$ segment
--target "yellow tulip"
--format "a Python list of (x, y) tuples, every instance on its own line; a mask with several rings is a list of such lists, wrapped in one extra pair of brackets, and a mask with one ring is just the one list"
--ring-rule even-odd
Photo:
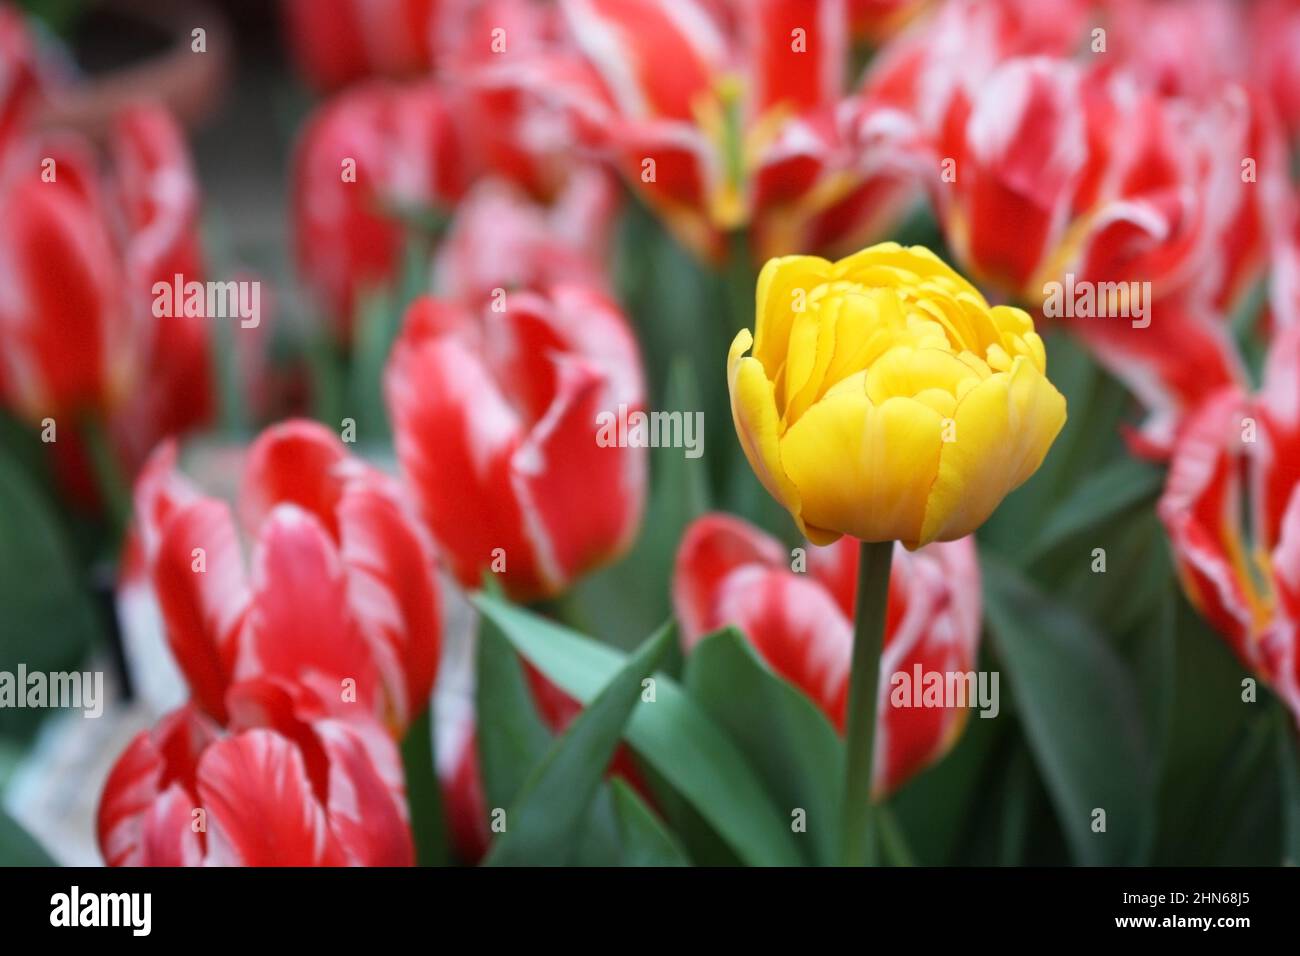
[(790, 513), (809, 540), (824, 545), (846, 534), (868, 542), (899, 540), (912, 549), (936, 540), (955, 540), (976, 530), (1008, 494), (1035, 473), (1066, 419), (1066, 401), (1046, 377), (1046, 351), (1029, 315), (1019, 308), (989, 305), (980, 292), (925, 247), (882, 243), (835, 262), (812, 256), (789, 256), (768, 260), (757, 282), (756, 332), (740, 331), (729, 350), (728, 376), (733, 418), (745, 454), (763, 485)]

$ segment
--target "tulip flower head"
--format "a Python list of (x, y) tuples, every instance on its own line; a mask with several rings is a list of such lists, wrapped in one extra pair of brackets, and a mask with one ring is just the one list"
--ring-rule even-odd
[(231, 686), (257, 677), (293, 687), (299, 702), (329, 716), (366, 715), (399, 736), (426, 704), (435, 679), (441, 639), (440, 600), (432, 549), (394, 480), (348, 454), (336, 435), (317, 423), (290, 420), (267, 429), (246, 453), (238, 514), (252, 552), (246, 567), (235, 513), (226, 501), (208, 496), (177, 470), (176, 443), (161, 444), (143, 471), (135, 488), (136, 518), (122, 582), (124, 596), (148, 588), (156, 598), (169, 645), (199, 708), (223, 724), (231, 719)]
[[(700, 517), (686, 530), (677, 554), (672, 593), (684, 651), (690, 654), (706, 635), (728, 625), (739, 628), (759, 656), (777, 673), (804, 692), (842, 734), (846, 723), (859, 555), (855, 543), (843, 538), (830, 547), (807, 550), (807, 573), (796, 573), (782, 544), (742, 520), (720, 513)], [(972, 537), (908, 552), (895, 544), (876, 706), (879, 731), (871, 787), (876, 795), (890, 793), (949, 750), (960, 736), (970, 712), (961, 706), (918, 708), (891, 706), (896, 674), (908, 675), (916, 668), (939, 673), (970, 672), (975, 666), (981, 623), (980, 573)]]
[(1046, 352), (1028, 314), (1017, 308), (989, 305), (980, 292), (927, 249), (883, 242), (834, 263), (811, 255), (769, 260), (758, 279), (756, 331), (740, 330), (728, 356), (728, 377), (734, 421), (743, 449), (758, 477), (814, 544), (828, 544), (845, 534), (867, 541), (901, 540), (908, 548), (965, 537), (985, 522), (1004, 497), (1035, 473), (1066, 419), (1065, 400), (1046, 377)]
[(488, 306), (476, 312), (452, 301), (428, 298), (413, 303), (385, 371), (386, 395), (394, 426), (397, 456), (412, 493), (449, 569), (466, 589), (478, 586), (485, 571), (497, 574), (506, 593), (518, 601), (554, 596), (577, 577), (617, 558), (629, 547), (639, 526), (647, 475), (646, 449), (638, 447), (602, 447), (597, 440), (599, 413), (621, 407), (643, 409), (644, 387), (636, 341), (621, 312), (605, 293), (582, 284), (560, 283), (540, 291), (511, 291), (501, 312)]
[(1219, 632), (1241, 663), (1272, 686), (1300, 723), (1300, 641), (1297, 637), (1300, 614), (1300, 488), (1295, 465), (1300, 456), (1300, 330), (1292, 326), (1272, 344), (1261, 390), (1253, 396), (1236, 387), (1221, 390), (1194, 414), (1176, 444), (1166, 487), (1157, 509), (1168, 533), (1181, 580), (1191, 602)]
[(253, 680), (231, 687), (231, 719), (225, 732), (192, 703), (165, 716), (154, 728), (140, 732), (117, 760), (105, 784), (97, 816), (98, 841), (106, 863), (111, 866), (410, 866), (414, 857), (400, 760), (395, 744), (378, 723), (363, 717), (329, 718), (304, 706), (276, 681)]

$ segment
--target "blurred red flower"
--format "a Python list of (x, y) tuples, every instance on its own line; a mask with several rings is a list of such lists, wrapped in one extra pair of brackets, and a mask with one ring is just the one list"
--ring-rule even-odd
[[(738, 518), (720, 513), (701, 517), (688, 528), (679, 548), (673, 582), (673, 599), (684, 648), (688, 653), (707, 634), (731, 624), (743, 632), (761, 658), (777, 673), (807, 694), (839, 731), (843, 732), (852, 646), (858, 553), (857, 543), (846, 538), (826, 548), (807, 546), (807, 573), (792, 570), (792, 556), (779, 542)], [(925, 672), (968, 672), (974, 670), (981, 623), (980, 576), (972, 537), (952, 542), (934, 544), (912, 553), (896, 545), (881, 668), (873, 790), (877, 795), (892, 792), (951, 748), (965, 724), (969, 709), (955, 706), (908, 708), (890, 706), (891, 674), (911, 675), (918, 665)]]
[(401, 762), (392, 739), (370, 719), (332, 719), (298, 701), (288, 689), (270, 680), (234, 684), (226, 694), (230, 719), (225, 732), (192, 704), (170, 713), (151, 730), (141, 732), (118, 758), (105, 784), (98, 809), (97, 830), (101, 852), (109, 866), (401, 866), (413, 864), (414, 852), (408, 824)]
[(21, 13), (14, 7), (0, 7), (0, 169), (13, 140), (26, 128), (28, 115), (35, 105), (41, 86), (39, 64)]
[[(89, 143), (71, 135), (27, 136), (12, 151), (0, 182), (0, 205), (6, 210), (6, 228), (0, 231), (0, 272), (9, 277), (0, 300), (0, 383), (5, 403), (31, 422), (66, 418), (74, 428), (84, 414), (107, 422), (126, 471), (133, 472), (158, 440), (208, 421), (213, 411), (207, 318), (183, 313), (155, 316), (153, 286), (180, 274), (188, 281), (202, 281), (203, 265), (198, 236), (199, 193), (182, 132), (161, 108), (141, 106), (124, 111), (113, 128), (103, 169)], [(71, 427), (60, 434), (54, 450), (74, 457), (78, 438)]]
[(840, 0), (758, 0), (741, 4), (688, 1), (663, 4), (645, 0), (565, 0), (562, 5), (575, 40), (600, 77), (612, 107), (599, 121), (602, 149), (688, 246), (714, 261), (727, 254), (726, 233), (748, 224), (756, 259), (794, 251), (835, 251), (857, 246), (894, 219), (913, 198), (911, 179), (885, 155), (857, 139), (855, 100), (846, 96), (850, 25)]
[(136, 484), (135, 524), (124, 563), (123, 590), (153, 589), (170, 646), (198, 706), (222, 723), (230, 720), (229, 689), (238, 682), (256, 679), (278, 680), (321, 713), (378, 719), (399, 736), (428, 703), (437, 668), (441, 640), (440, 601), (432, 552), (394, 480), (348, 454), (337, 436), (319, 424), (291, 420), (266, 430), (247, 451), (238, 515), (252, 546), (251, 573), (246, 572), (234, 516), (227, 502), (207, 496), (176, 470), (176, 443), (168, 441), (157, 449)]
[(407, 234), (407, 217), (440, 212), (461, 196), (470, 180), (458, 110), (444, 89), (429, 80), (407, 84), (375, 82), (346, 91), (319, 108), (306, 123), (295, 150), (292, 175), (292, 224), (298, 269), (320, 302), (339, 341), (350, 342), (357, 305), (364, 292), (380, 290), (396, 278)]
[(447, 7), (464, 6), (447, 0), (284, 0), (282, 7), (285, 34), (300, 71), (311, 84), (321, 90), (334, 90), (361, 79), (377, 76), (402, 77), (426, 71), (431, 67), (440, 11)]
[(1158, 512), (1170, 536), (1176, 563), (1189, 599), (1225, 639), (1242, 664), (1271, 685), (1300, 722), (1300, 328), (1293, 325), (1284, 330), (1271, 346), (1262, 389), (1253, 396), (1238, 388), (1223, 389), (1198, 409), (1177, 444)]
[(599, 444), (597, 415), (641, 411), (646, 400), (638, 347), (625, 318), (607, 294), (584, 284), (558, 282), (538, 289), (498, 290), (491, 302), (478, 306), (427, 298), (412, 305), (385, 372), (385, 388), (401, 468), (450, 569), (465, 588), (478, 588), (485, 570), (497, 571), (505, 591), (519, 601), (558, 594), (576, 577), (618, 556), (633, 541), (643, 506), (647, 469), (646, 448)]

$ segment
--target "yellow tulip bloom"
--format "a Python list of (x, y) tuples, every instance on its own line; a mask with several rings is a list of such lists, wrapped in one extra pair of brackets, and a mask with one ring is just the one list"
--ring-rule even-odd
[(925, 247), (880, 243), (834, 263), (813, 256), (787, 256), (768, 261), (758, 279), (755, 333), (743, 329), (733, 341), (727, 363), (733, 419), (746, 456), (766, 489), (792, 514), (802, 532), (816, 544), (827, 544), (846, 534), (868, 542), (899, 540), (912, 549), (936, 540), (955, 540), (976, 530), (1008, 494), (1035, 473), (1066, 420), (1066, 401), (1046, 377), (1046, 351), (1029, 315), (1018, 307), (990, 306), (980, 292)]

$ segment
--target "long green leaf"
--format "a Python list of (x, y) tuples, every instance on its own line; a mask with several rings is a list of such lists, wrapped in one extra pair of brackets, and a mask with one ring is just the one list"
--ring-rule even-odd
[(553, 736), (538, 715), (521, 665), (513, 647), (490, 618), (482, 618), (479, 629), (476, 670), (476, 738), (483, 785), (489, 809), (511, 807), (529, 774), (552, 746)]
[[(640, 533), (632, 549), (621, 561), (578, 582), (565, 609), (573, 608), (580, 627), (599, 634), (618, 647), (631, 647), (671, 614), (668, 588), (679, 542), (688, 524), (709, 509), (708, 477), (705, 457), (688, 458), (682, 448), (650, 449), (652, 476), (650, 497)], [(687, 362), (680, 357), (671, 365), (663, 408), (691, 415), (702, 406)], [(646, 587), (646, 581), (665, 582), (663, 587)]]
[(760, 776), (769, 794), (788, 817), (802, 810), (807, 840), (803, 849), (807, 862), (825, 865), (834, 862), (838, 840), (838, 790), (844, 756), (843, 746), (835, 730), (806, 695), (772, 672), (754, 653), (745, 638), (732, 627), (706, 637), (689, 656), (684, 681), (688, 693), (728, 732)]
[(620, 779), (614, 779), (609, 783), (622, 849), (622, 864), (628, 866), (678, 867), (689, 865), (689, 859), (678, 841), (630, 785)]
[(650, 676), (674, 639), (675, 629), (670, 623), (644, 642), (617, 671), (555, 744), (529, 777), (507, 814), (505, 832), (495, 841), (486, 861), (490, 865), (517, 865), (538, 864), (565, 858), (577, 839), (584, 818), (631, 715), (642, 699), (642, 683)]
[[(1148, 819), (1153, 787), (1147, 743), (1134, 681), (1102, 637), (1083, 619), (1037, 592), (1014, 571), (987, 555), (983, 562), (987, 611), (1001, 667), (1007, 672), (1034, 757), (1055, 805), (1059, 823), (1075, 858), (1084, 864), (1121, 864), (1134, 862), (1143, 848), (1142, 826)], [(1106, 831), (1094, 832), (1094, 812), (1105, 811)]]
[(0, 866), (13, 867), (37, 867), (56, 866), (57, 864), (37, 841), (0, 807)]
[(1038, 558), (1075, 536), (1095, 527), (1134, 506), (1151, 502), (1162, 486), (1164, 478), (1163, 470), (1132, 458), (1122, 458), (1089, 475), (1074, 488), (1068, 496), (1053, 508), (1051, 516), (1029, 549), (1023, 566), (1030, 566)]
[[(0, 451), (0, 571), (0, 670), (13, 672), (21, 662), (31, 671), (62, 671), (76, 668), (89, 648), (101, 638), (101, 620), (50, 505), (7, 454)], [(31, 731), (45, 712), (38, 710), (0, 709), (0, 733)]]
[(1295, 719), (1287, 707), (1279, 702), (1278, 716), (1279, 771), (1281, 779), (1281, 789), (1284, 839), (1284, 863), (1294, 866), (1300, 864), (1300, 738), (1296, 732)]
[[(757, 775), (727, 734), (669, 678), (656, 676), (656, 703), (637, 709), (626, 730), (626, 739), (653, 770), (687, 800), (744, 862), (756, 865), (797, 865), (801, 857), (785, 819), (768, 798)], [(473, 599), (481, 612), (496, 623), (515, 648), (565, 692), (585, 703), (591, 701), (627, 659), (623, 653), (482, 593)]]
[(437, 866), (447, 864), (449, 851), (447, 836), (444, 828), (441, 796), (436, 769), (434, 750), (433, 708), (430, 704), (410, 726), (401, 747), (411, 828), (416, 850), (417, 863), (421, 866)]

